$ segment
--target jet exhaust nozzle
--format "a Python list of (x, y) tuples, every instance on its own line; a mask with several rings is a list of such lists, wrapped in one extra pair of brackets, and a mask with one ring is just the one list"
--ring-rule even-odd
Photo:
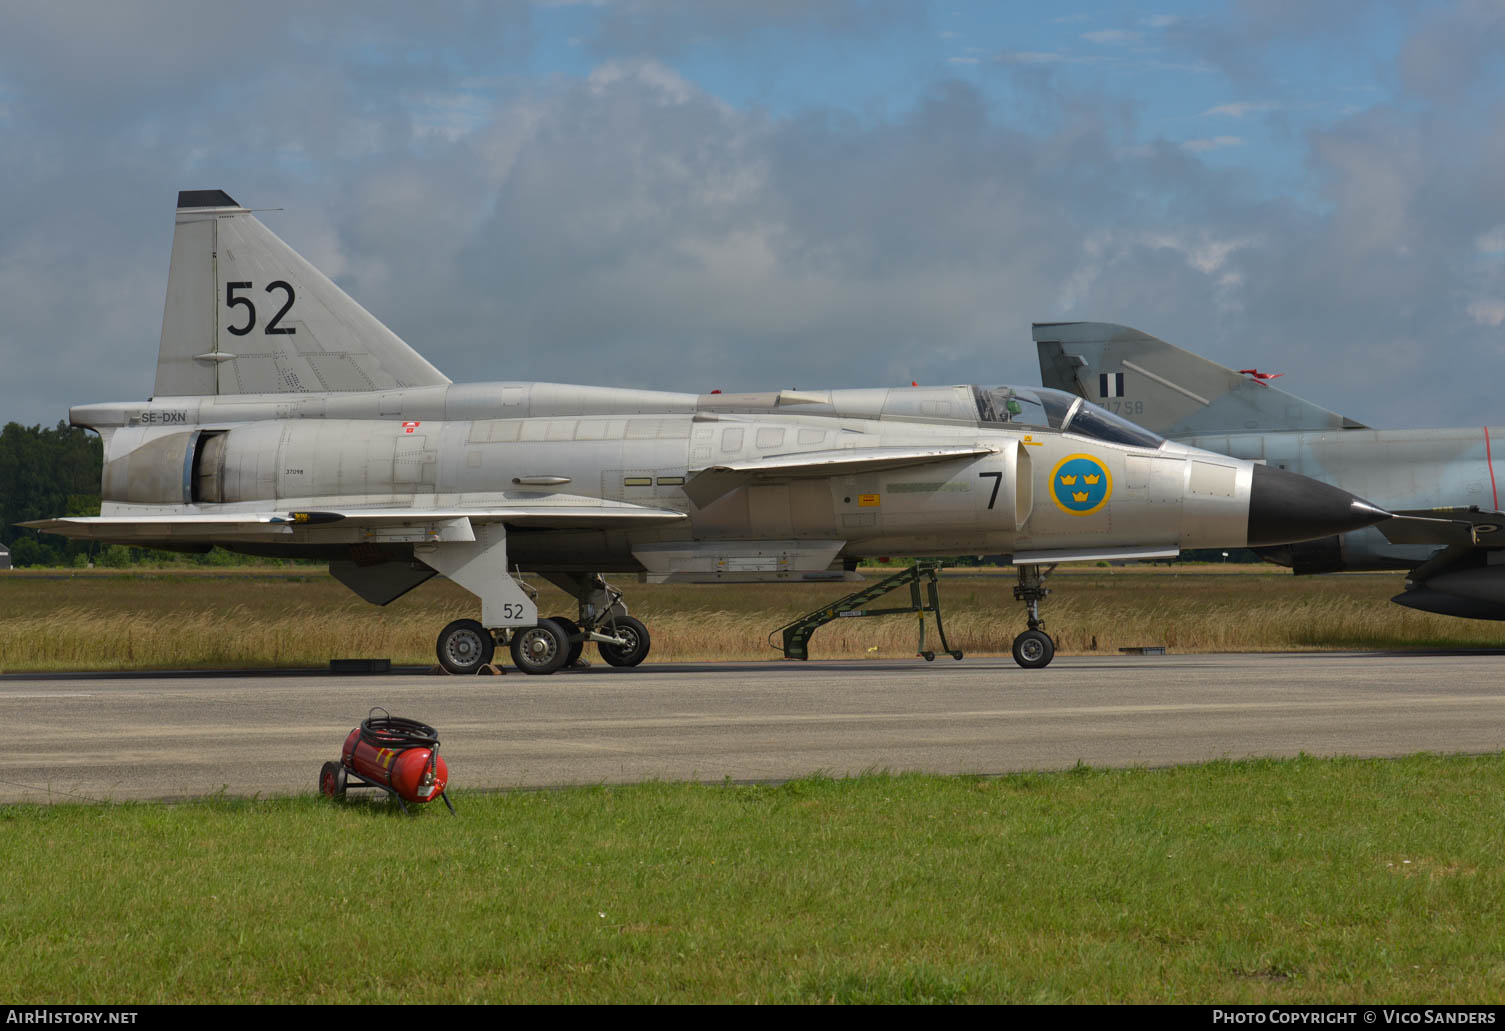
[(1345, 533), (1375, 524), (1391, 517), (1390, 513), (1339, 488), (1284, 470), (1255, 464), (1250, 492), (1247, 541), (1250, 548), (1291, 543)]

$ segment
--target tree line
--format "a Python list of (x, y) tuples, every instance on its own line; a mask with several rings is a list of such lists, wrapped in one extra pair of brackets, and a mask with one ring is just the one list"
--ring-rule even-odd
[(11, 421), (0, 432), (0, 525), (0, 541), (10, 550), (13, 565), (71, 565), (81, 556), (86, 564), (92, 543), (72, 540), (16, 526), (19, 522), (36, 519), (99, 514), (102, 465), (102, 441), (96, 434), (60, 421), (55, 428), (27, 427)]
[(288, 564), (232, 553), (218, 547), (205, 554), (189, 554), (71, 539), (17, 526), (22, 521), (50, 518), (99, 515), (103, 456), (102, 438), (92, 432), (60, 421), (53, 429), (8, 422), (0, 432), (0, 542), (9, 550), (13, 566), (124, 567), (134, 565), (197, 565)]

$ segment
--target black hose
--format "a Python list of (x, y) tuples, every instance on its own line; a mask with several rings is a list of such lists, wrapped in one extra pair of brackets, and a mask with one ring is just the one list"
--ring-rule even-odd
[[(440, 743), (435, 728), (415, 720), (392, 716), (384, 709), (374, 706), (367, 719), (360, 723), (360, 740), (374, 747), (401, 751), (412, 748), (430, 748), (436, 755)], [(379, 711), (385, 715), (379, 717), (374, 714)], [(431, 756), (431, 765), (435, 762)]]
[[(433, 727), (415, 720), (392, 716), (388, 711), (380, 707), (373, 707), (365, 720), (360, 723), (360, 739), (373, 747), (389, 749), (398, 753), (415, 748), (426, 748), (430, 751), (428, 779), (437, 775), (437, 759), (440, 742)], [(382, 718), (374, 715), (379, 711), (383, 713)]]

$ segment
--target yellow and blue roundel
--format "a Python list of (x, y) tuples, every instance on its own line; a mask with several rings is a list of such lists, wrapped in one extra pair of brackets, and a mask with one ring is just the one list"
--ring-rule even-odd
[(1092, 514), (1103, 508), (1111, 497), (1113, 480), (1105, 462), (1086, 454), (1072, 454), (1061, 460), (1051, 472), (1050, 495), (1060, 509), (1070, 514), (1083, 516)]

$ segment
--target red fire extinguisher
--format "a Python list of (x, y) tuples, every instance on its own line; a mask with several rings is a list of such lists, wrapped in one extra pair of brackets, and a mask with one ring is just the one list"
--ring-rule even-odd
[(439, 754), (439, 740), (433, 727), (414, 720), (391, 716), (386, 710), (378, 707), (346, 737), (339, 763), (325, 763), (320, 776), (320, 793), (333, 797), (342, 796), (347, 789), (357, 787), (379, 788), (398, 800), (422, 804), (440, 797), (453, 814), (454, 807), (445, 793), (448, 777), (447, 763)]

